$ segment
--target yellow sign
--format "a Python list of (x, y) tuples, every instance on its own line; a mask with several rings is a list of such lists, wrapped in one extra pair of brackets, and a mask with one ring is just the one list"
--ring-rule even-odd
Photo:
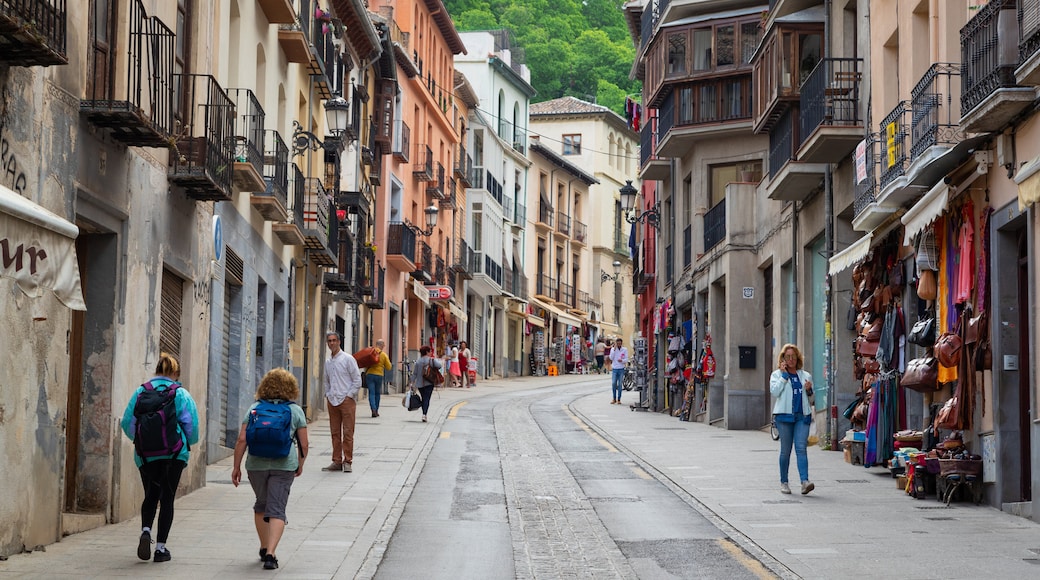
[(898, 148), (898, 144), (896, 140), (897, 127), (897, 123), (893, 122), (886, 125), (886, 134), (887, 156), (888, 163), (887, 168), (893, 167), (896, 163), (896, 157)]

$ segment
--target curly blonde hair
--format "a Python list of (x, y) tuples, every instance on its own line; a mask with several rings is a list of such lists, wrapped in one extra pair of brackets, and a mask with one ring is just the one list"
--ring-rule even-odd
[(283, 368), (276, 368), (268, 372), (261, 380), (256, 393), (256, 399), (280, 399), (290, 401), (295, 400), (299, 395), (299, 389), (297, 380), (290, 372)]
[(796, 356), (797, 362), (795, 368), (801, 370), (804, 365), (804, 360), (802, 352), (795, 344), (787, 343), (780, 349), (777, 361), (778, 365), (782, 363), (784, 358), (785, 353), (789, 350), (793, 350)]

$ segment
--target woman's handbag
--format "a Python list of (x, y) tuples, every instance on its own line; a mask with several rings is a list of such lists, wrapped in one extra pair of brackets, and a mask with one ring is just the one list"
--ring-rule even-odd
[(936, 429), (942, 429), (953, 430), (960, 429), (959, 413), (959, 400), (956, 395), (946, 401), (937, 414), (934, 424)]
[(938, 376), (938, 360), (934, 357), (924, 357), (909, 361), (899, 383), (901, 387), (924, 393), (933, 392), (939, 389)]
[(939, 363), (946, 367), (955, 367), (959, 364), (962, 345), (962, 340), (957, 334), (950, 332), (945, 332), (936, 339), (935, 349), (935, 353)]
[(402, 400), (402, 405), (409, 411), (413, 411), (422, 407), (422, 398), (420, 393), (414, 389), (410, 389), (404, 396)]
[(856, 409), (862, 401), (862, 396), (857, 396), (846, 408), (843, 413), (843, 416), (847, 419), (851, 420)]
[(933, 347), (936, 341), (935, 330), (935, 318), (931, 316), (918, 319), (915, 323), (907, 337), (907, 342), (927, 348)]
[(423, 378), (425, 383), (429, 383), (436, 387), (444, 382), (444, 376), (440, 371), (440, 370), (434, 367), (431, 360), (423, 371)]
[(933, 270), (921, 270), (920, 278), (918, 282), (917, 293), (918, 297), (923, 300), (935, 300), (937, 295), (937, 285), (936, 274)]

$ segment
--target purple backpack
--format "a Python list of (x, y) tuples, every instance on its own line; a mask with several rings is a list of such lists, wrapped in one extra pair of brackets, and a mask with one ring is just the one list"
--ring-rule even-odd
[(138, 395), (134, 410), (136, 421), (134, 444), (138, 455), (144, 459), (171, 457), (175, 456), (182, 450), (184, 443), (179, 426), (175, 402), (178, 383), (172, 383), (163, 390), (156, 390), (150, 381), (141, 386), (145, 389)]

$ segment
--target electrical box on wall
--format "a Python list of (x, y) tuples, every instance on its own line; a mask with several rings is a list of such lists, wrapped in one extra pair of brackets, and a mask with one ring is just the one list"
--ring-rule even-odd
[(756, 368), (757, 348), (756, 346), (738, 346), (739, 354), (739, 369), (752, 369)]

